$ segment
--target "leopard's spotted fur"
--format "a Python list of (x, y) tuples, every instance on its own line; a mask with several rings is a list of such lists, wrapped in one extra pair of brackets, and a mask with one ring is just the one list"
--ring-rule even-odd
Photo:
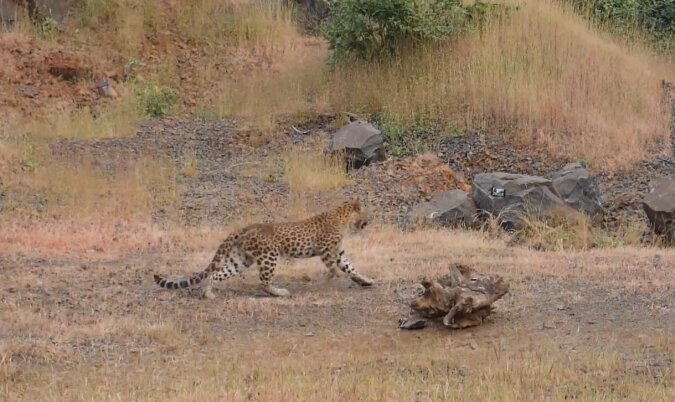
[(263, 289), (270, 294), (276, 296), (289, 296), (288, 290), (272, 286), (271, 280), (280, 257), (301, 258), (320, 257), (329, 271), (329, 278), (337, 274), (336, 265), (355, 282), (363, 286), (372, 286), (372, 280), (358, 273), (345, 256), (341, 244), (344, 233), (352, 222), (357, 230), (368, 224), (358, 198), (344, 203), (337, 208), (298, 222), (259, 224), (250, 225), (232, 234), (223, 241), (206, 270), (178, 281), (170, 281), (158, 275), (153, 276), (160, 287), (171, 289), (186, 288), (204, 281), (203, 288), (203, 296), (210, 299), (214, 297), (212, 290), (212, 280), (220, 281), (240, 273), (255, 263), (258, 265)]

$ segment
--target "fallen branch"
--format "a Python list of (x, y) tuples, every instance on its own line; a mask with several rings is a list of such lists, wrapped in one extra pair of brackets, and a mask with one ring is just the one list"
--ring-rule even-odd
[[(508, 293), (508, 284), (498, 275), (492, 276), (478, 273), (466, 266), (454, 263), (450, 268), (450, 274), (436, 280), (423, 279), (424, 293), (411, 303), (411, 308), (421, 316), (427, 318), (438, 318), (443, 317), (443, 323), (447, 328), (460, 329), (475, 326), (481, 324), (485, 318), (493, 312), (492, 304)], [(409, 329), (419, 328), (419, 320), (411, 320), (418, 324), (411, 328), (404, 322), (400, 324), (401, 328)]]

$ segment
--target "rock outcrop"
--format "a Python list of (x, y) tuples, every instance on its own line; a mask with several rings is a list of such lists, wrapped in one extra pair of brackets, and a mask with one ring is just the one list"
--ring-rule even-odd
[(332, 153), (344, 153), (348, 168), (353, 168), (357, 169), (365, 165), (375, 162), (384, 161), (386, 157), (383, 138), (379, 130), (369, 123), (363, 121), (357, 120), (342, 127), (333, 135), (330, 143), (327, 148), (327, 152)]
[(429, 201), (417, 204), (407, 213), (406, 220), (409, 224), (431, 224), (443, 227), (463, 227), (467, 228), (473, 226), (476, 208), (473, 202), (466, 192), (461, 190), (451, 190), (434, 195)]
[(654, 233), (665, 236), (670, 241), (675, 240), (675, 179), (669, 178), (661, 178), (652, 182), (649, 189), (649, 193), (645, 196), (642, 202), (643, 207), (648, 217)]
[(472, 198), (481, 215), (491, 215), (498, 218), (504, 228), (510, 230), (519, 228), (525, 215), (534, 216), (542, 218), (548, 216), (553, 207), (564, 207), (565, 203), (561, 199), (553, 186), (551, 180), (541, 177), (500, 172), (480, 174), (475, 176), (472, 185)]
[(602, 217), (603, 211), (603, 207), (598, 190), (589, 173), (581, 164), (577, 163), (566, 164), (561, 170), (552, 173), (551, 178), (553, 187), (561, 198), (568, 206), (593, 218), (598, 219)]

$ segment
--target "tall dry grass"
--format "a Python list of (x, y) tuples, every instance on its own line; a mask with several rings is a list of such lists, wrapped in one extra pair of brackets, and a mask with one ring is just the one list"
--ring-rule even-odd
[(555, 2), (544, 0), (520, 0), (520, 11), (489, 20), (483, 30), (450, 43), (409, 50), (400, 57), (379, 63), (353, 63), (336, 71), (331, 77), (329, 93), (334, 110), (357, 110), (383, 113), (386, 119), (409, 125), (431, 120), (445, 126), (478, 128), (485, 127), (505, 131), (521, 142), (545, 148), (554, 154), (583, 159), (594, 165), (610, 168), (623, 167), (646, 156), (649, 144), (656, 140), (668, 140), (668, 121), (661, 103), (660, 79), (675, 77), (674, 68), (639, 46), (628, 47), (620, 45), (607, 35), (591, 29), (583, 19)]
[(264, 53), (287, 47), (289, 42), (296, 34), (290, 9), (279, 2), (271, 1), (261, 1), (229, 0), (216, 2), (204, 0), (187, 1), (183, 0), (174, 0), (159, 3), (136, 0), (85, 0), (80, 9), (77, 25), (84, 30), (83, 35), (112, 36), (117, 39), (111, 42), (115, 49), (125, 56), (140, 56), (144, 49), (162, 42), (162, 38), (174, 31), (182, 39), (199, 46), (226, 46), (251, 50)]
[(46, 154), (44, 149), (38, 148), (32, 155), (32, 168), (17, 159), (19, 155), (14, 154), (8, 162), (8, 174), (0, 175), (3, 191), (2, 204), (0, 210), (0, 253), (10, 253), (31, 250), (35, 250), (39, 253), (60, 253), (65, 250), (80, 252), (93, 249), (108, 249), (112, 243), (116, 249), (145, 248), (157, 237), (157, 227), (152, 222), (153, 212), (162, 211), (170, 221), (178, 222), (179, 186), (174, 165), (170, 162), (148, 157), (129, 162), (126, 168), (109, 173), (97, 169), (92, 158), (83, 157), (79, 160), (64, 161)]
[[(293, 219), (301, 219), (325, 209), (333, 206), (339, 202), (339, 189), (345, 186), (348, 182), (346, 174), (344, 161), (342, 157), (323, 153), (323, 144), (320, 137), (310, 140), (308, 146), (292, 146), (286, 152), (284, 164), (284, 178), (288, 184), (290, 199), (288, 218)], [(319, 205), (321, 200), (329, 200), (326, 205)]]

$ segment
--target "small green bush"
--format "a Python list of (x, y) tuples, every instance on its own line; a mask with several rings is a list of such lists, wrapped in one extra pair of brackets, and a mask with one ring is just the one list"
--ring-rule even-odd
[(343, 61), (351, 56), (363, 58), (371, 58), (383, 53), (394, 53), (402, 43), (411, 43), (446, 38), (459, 30), (466, 15), (458, 0), (333, 0), (330, 5), (331, 16), (322, 26), (323, 35), (328, 42), (331, 53), (331, 63)]
[(35, 26), (35, 30), (36, 36), (40, 39), (47, 40), (51, 39), (55, 37), (59, 30), (59, 24), (54, 18), (50, 17), (45, 17)]
[(172, 107), (178, 102), (178, 94), (175, 89), (167, 87), (162, 87), (155, 85), (148, 85), (141, 88), (136, 91), (137, 100), (142, 113), (145, 115), (153, 117), (158, 117), (165, 116), (171, 113)]
[(666, 50), (671, 50), (675, 48), (675, 0), (565, 0), (574, 6), (577, 10), (590, 15), (595, 22), (608, 27), (616, 33), (628, 35), (633, 34), (636, 28), (644, 31), (653, 41)]
[(379, 125), (383, 138), (387, 145), (387, 152), (391, 155), (397, 157), (415, 155), (431, 151), (436, 151), (441, 142), (445, 136), (443, 132), (429, 122), (403, 123), (389, 119), (384, 119)]

